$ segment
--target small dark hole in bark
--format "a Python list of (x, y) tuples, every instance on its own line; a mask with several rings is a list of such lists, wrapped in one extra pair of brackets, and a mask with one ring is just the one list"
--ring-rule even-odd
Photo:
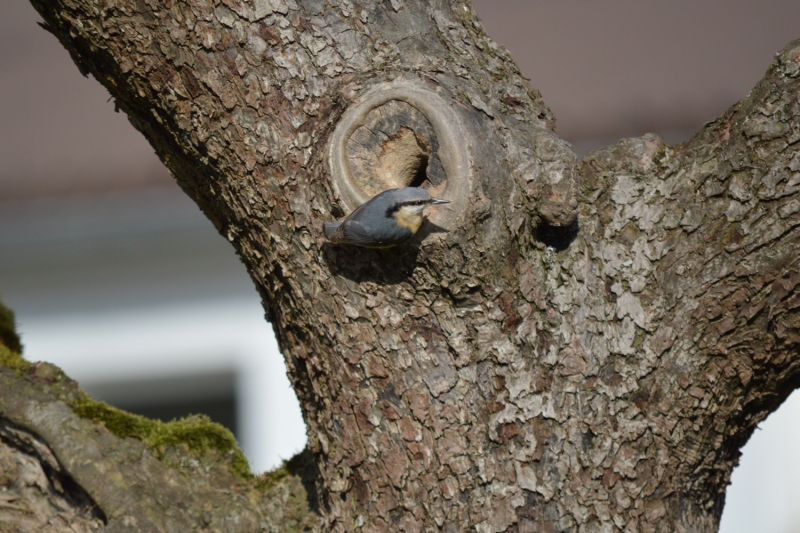
[(429, 157), (426, 153), (420, 157), (419, 164), (416, 170), (416, 173), (409, 186), (414, 187), (422, 187), (424, 183), (428, 180), (427, 170), (429, 161)]
[(559, 252), (566, 250), (578, 235), (579, 229), (579, 224), (577, 220), (568, 226), (554, 226), (543, 224), (536, 229), (536, 239)]

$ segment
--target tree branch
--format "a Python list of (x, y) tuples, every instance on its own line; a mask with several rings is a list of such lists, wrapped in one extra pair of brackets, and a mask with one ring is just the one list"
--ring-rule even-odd
[(317, 524), (316, 469), (308, 452), (301, 453), (275, 471), (254, 479), (230, 431), (199, 416), (165, 424), (124, 412), (90, 398), (58, 368), (48, 363), (33, 364), (21, 358), (13, 313), (0, 303), (0, 522), (16, 529), (56, 533), (68, 529), (75, 532), (182, 531), (199, 526), (205, 529), (249, 532), (255, 529), (290, 533), (313, 530)]
[(660, 426), (664, 444), (678, 449), (669, 462), (675, 484), (690, 492), (706, 494), (707, 505), (720, 506), (732, 467), (738, 462), (739, 451), (759, 422), (775, 409), (800, 383), (800, 315), (798, 302), (800, 231), (800, 159), (796, 156), (800, 132), (800, 41), (793, 42), (780, 53), (766, 76), (747, 98), (679, 147), (666, 147), (656, 137), (623, 140), (615, 146), (587, 155), (583, 164), (584, 185), (588, 190), (588, 211), (582, 219), (582, 235), (602, 235), (602, 240), (584, 239), (574, 252), (592, 258), (583, 267), (594, 274), (591, 306), (622, 322), (596, 330), (607, 339), (619, 338), (620, 343), (585, 340), (595, 354), (610, 351), (642, 358), (626, 366), (620, 387), (639, 381), (629, 397), (653, 427)]

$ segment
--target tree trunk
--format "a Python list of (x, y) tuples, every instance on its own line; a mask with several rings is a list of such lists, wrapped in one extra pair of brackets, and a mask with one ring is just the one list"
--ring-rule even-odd
[[(655, 135), (623, 140), (577, 161), (571, 147), (553, 133), (554, 117), (502, 47), (489, 40), (470, 5), (459, 0), (361, 2), (309, 0), (31, 0), (80, 68), (105, 85), (186, 191), (235, 247), (261, 294), (308, 424), (309, 452), (272, 476), (254, 480), (238, 469), (235, 449), (222, 440), (208, 450), (177, 439), (154, 442), (145, 423), (128, 432), (47, 364), (0, 373), (0, 416), (19, 437), (10, 445), (37, 438), (67, 476), (98, 506), (94, 516), (109, 531), (254, 531), (395, 532), (716, 531), (731, 470), (754, 427), (800, 383), (800, 344), (800, 40), (790, 44), (747, 98), (678, 147), (667, 146)], [(382, 189), (421, 185), (452, 201), (452, 209), (438, 209), (410, 244), (376, 251), (326, 243), (321, 229)]]

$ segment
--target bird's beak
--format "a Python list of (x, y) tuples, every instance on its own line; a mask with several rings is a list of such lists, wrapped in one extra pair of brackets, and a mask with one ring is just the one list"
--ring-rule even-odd
[(430, 206), (431, 205), (450, 203), (450, 200), (441, 199), (435, 198), (431, 198)]

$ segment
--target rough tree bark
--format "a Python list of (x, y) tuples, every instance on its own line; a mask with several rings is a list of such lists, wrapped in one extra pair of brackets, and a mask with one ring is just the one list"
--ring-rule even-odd
[[(99, 506), (94, 518), (109, 531), (297, 530), (349, 532), (716, 531), (732, 467), (755, 425), (778, 406), (800, 381), (800, 101), (800, 40), (787, 46), (749, 96), (681, 146), (665, 146), (656, 135), (627, 139), (577, 161), (571, 148), (554, 134), (553, 116), (505, 51), (487, 37), (470, 5), (460, 0), (325, 1), (321, 0), (31, 0), (80, 68), (105, 85), (186, 191), (237, 249), (261, 295), (279, 341), (307, 423), (310, 453), (268, 480), (234, 476), (223, 452), (187, 460), (180, 442), (154, 447), (85, 416), (74, 385), (44, 364), (0, 373), (0, 413), (15, 450), (49, 449), (57, 469)], [(414, 242), (388, 251), (326, 245), (321, 224), (340, 217), (376, 190), (409, 183), (430, 187), (453, 201), (453, 210), (439, 210)], [(309, 495), (310, 507), (287, 505), (297, 495)]]

